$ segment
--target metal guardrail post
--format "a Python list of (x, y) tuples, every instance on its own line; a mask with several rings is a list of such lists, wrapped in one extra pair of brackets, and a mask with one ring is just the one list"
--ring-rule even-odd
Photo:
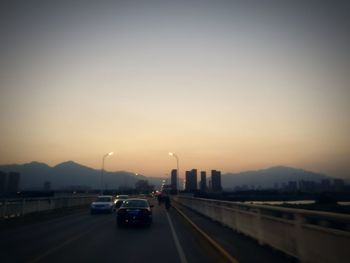
[(295, 216), (295, 237), (294, 241), (296, 246), (296, 252), (297, 258), (299, 258), (302, 263), (305, 256), (304, 250), (305, 244), (304, 246), (303, 230), (302, 228), (305, 221), (303, 215), (296, 213)]
[(256, 216), (257, 223), (256, 221), (257, 225), (257, 233), (258, 231), (257, 236), (258, 242), (261, 246), (262, 245), (264, 244), (263, 237), (263, 229), (261, 215), (261, 209), (257, 209), (257, 218)]

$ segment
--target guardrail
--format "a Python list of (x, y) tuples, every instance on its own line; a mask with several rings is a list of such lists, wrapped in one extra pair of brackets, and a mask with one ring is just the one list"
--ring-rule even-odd
[(345, 263), (349, 262), (350, 254), (350, 216), (336, 213), (320, 212), (298, 209), (283, 208), (265, 205), (259, 205), (245, 204), (237, 202), (233, 202), (180, 196), (173, 198), (178, 202), (240, 233), (242, 233), (255, 239), (261, 244), (265, 244), (297, 258), (302, 262), (318, 263), (323, 262), (334, 262)]
[(69, 196), (67, 197), (53, 197), (31, 198), (27, 198), (5, 199), (0, 199), (0, 218), (9, 218), (21, 216), (32, 213), (71, 207), (82, 206), (90, 204), (97, 196)]

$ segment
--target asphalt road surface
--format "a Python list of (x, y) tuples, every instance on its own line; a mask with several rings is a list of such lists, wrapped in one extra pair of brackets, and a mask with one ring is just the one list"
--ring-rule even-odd
[(109, 262), (165, 262), (169, 263), (186, 262), (225, 262), (224, 258), (193, 230), (191, 226), (173, 209), (167, 212), (164, 207), (154, 202), (152, 227), (133, 227), (117, 228), (116, 223), (116, 214), (104, 214), (90, 215), (89, 210), (79, 210), (73, 213), (50, 218), (37, 222), (24, 223), (1, 230), (0, 237), (0, 259), (1, 263), (10, 262)]

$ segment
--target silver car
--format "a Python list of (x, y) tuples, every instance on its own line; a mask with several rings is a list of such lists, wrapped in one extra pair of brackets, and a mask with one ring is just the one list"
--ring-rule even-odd
[(104, 196), (100, 196), (91, 204), (90, 211), (91, 214), (102, 212), (106, 212), (111, 213), (114, 211), (115, 207), (113, 196), (109, 195), (102, 195)]

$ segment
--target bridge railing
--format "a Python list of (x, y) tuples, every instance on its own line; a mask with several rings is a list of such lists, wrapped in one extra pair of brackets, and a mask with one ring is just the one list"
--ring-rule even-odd
[(91, 203), (97, 196), (68, 196), (66, 197), (51, 197), (29, 198), (0, 199), (0, 218), (8, 218), (22, 216), (27, 214), (46, 211), (64, 208), (74, 207), (87, 205)]
[(302, 262), (349, 262), (350, 254), (350, 215), (286, 208), (264, 205), (245, 204), (237, 202), (222, 201), (209, 199), (196, 198), (185, 196), (178, 196), (174, 199), (180, 203), (240, 233), (242, 233), (255, 239), (261, 244), (265, 244), (297, 258)]

